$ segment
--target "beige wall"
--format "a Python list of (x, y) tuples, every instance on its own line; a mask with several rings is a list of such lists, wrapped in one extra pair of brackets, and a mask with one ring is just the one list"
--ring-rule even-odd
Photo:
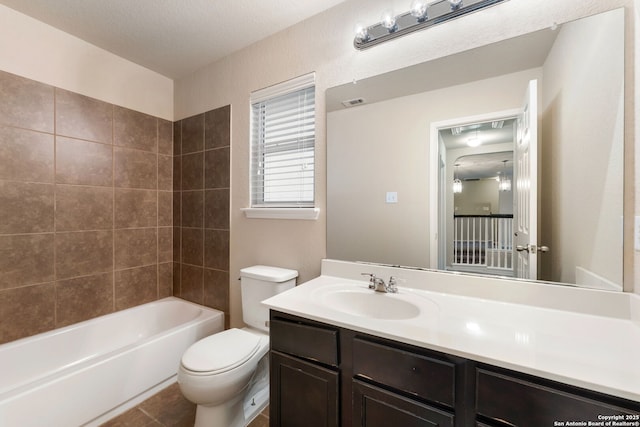
[[(638, 62), (633, 55), (639, 0), (527, 0), (509, 1), (481, 12), (360, 52), (352, 47), (353, 29), (357, 22), (373, 23), (378, 21), (381, 10), (391, 6), (400, 11), (408, 8), (406, 0), (352, 0), (255, 44), (176, 82), (175, 91), (175, 118), (182, 118), (219, 106), (231, 104), (234, 111), (232, 119), (231, 226), (231, 305), (232, 325), (240, 324), (240, 294), (236, 279), (240, 268), (257, 263), (266, 263), (298, 269), (302, 282), (319, 274), (320, 260), (325, 256), (326, 142), (325, 134), (324, 91), (329, 87), (458, 52), (471, 48), (551, 26), (555, 22), (562, 22), (622, 6), (627, 7), (626, 55), (629, 72), (626, 76), (625, 124), (627, 141), (635, 141), (634, 99), (639, 99), (634, 83), (637, 72), (631, 65)], [(316, 200), (321, 213), (318, 221), (253, 220), (245, 219), (239, 209), (249, 205), (249, 92), (312, 71), (317, 73), (317, 171)], [(632, 288), (634, 269), (632, 245), (625, 242), (625, 269), (627, 290)], [(636, 154), (635, 143), (627, 144), (627, 180), (637, 182), (633, 159)], [(626, 191), (626, 214), (630, 219), (634, 213), (636, 186), (631, 185)], [(626, 221), (625, 234), (631, 234), (631, 221)], [(640, 266), (640, 256), (636, 256), (636, 265)], [(640, 202), (635, 209), (640, 213)]]
[(173, 120), (173, 80), (122, 58), (0, 4), (0, 69), (8, 72), (134, 110), (169, 120)]
[[(623, 135), (621, 131), (623, 122), (624, 90), (622, 82), (623, 64), (618, 58), (622, 58), (623, 47), (619, 42), (623, 37), (623, 30), (617, 23), (617, 12), (612, 12), (603, 20), (583, 20), (562, 26), (543, 68), (544, 72), (540, 110), (542, 127), (540, 156), (542, 169), (540, 176), (542, 203), (540, 237), (539, 242), (550, 247), (551, 251), (540, 258), (541, 278), (576, 284), (576, 267), (586, 268), (596, 275), (618, 284), (622, 283), (622, 242), (623, 174), (619, 167), (623, 162)], [(599, 108), (592, 108), (595, 99)], [(595, 167), (607, 163), (607, 168)]]
[[(456, 215), (478, 215), (499, 214), (499, 196), (498, 181), (491, 179), (484, 179), (475, 181), (464, 181), (464, 192), (454, 195), (454, 210)], [(489, 211), (483, 210), (488, 207)]]

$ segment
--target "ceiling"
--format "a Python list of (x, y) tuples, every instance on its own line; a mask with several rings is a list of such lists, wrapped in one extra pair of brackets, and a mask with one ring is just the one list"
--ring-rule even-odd
[(341, 0), (128, 0), (0, 0), (1, 4), (41, 21), (133, 62), (173, 79), (179, 79), (202, 67), (345, 1)]
[[(453, 160), (456, 166), (456, 177), (462, 180), (493, 179), (500, 173), (511, 177), (513, 173), (513, 151), (493, 152), (482, 152), (486, 146), (494, 144), (513, 144), (515, 139), (516, 118), (512, 118), (496, 122), (487, 122), (468, 125), (454, 128), (440, 129), (440, 136), (447, 150), (453, 150), (468, 147), (467, 142), (470, 137), (478, 137), (482, 142), (477, 150), (481, 153), (461, 156)], [(451, 129), (456, 129), (459, 131), (454, 133)]]

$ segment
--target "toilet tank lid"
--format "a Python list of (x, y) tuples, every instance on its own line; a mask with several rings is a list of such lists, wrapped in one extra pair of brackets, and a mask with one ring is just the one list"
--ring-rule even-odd
[(298, 275), (298, 271), (276, 267), (260, 265), (254, 265), (256, 266), (247, 267), (240, 270), (240, 276), (243, 277), (279, 283), (287, 281), (296, 278)]

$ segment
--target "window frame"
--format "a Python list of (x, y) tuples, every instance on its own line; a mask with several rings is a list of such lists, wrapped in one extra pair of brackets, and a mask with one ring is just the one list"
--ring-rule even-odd
[[(250, 171), (249, 175), (250, 187), (250, 208), (243, 209), (247, 217), (255, 218), (317, 219), (319, 211), (316, 207), (316, 172), (315, 163), (316, 119), (317, 111), (316, 96), (315, 73), (311, 73), (250, 93)], [(311, 200), (303, 200), (299, 198), (292, 200), (285, 200), (265, 201), (265, 187), (256, 190), (256, 185), (263, 185), (263, 179), (258, 172), (264, 170), (264, 163), (258, 166), (260, 157), (269, 152), (277, 156), (278, 146), (264, 147), (264, 139), (260, 136), (260, 141), (256, 141), (257, 135), (263, 130), (255, 128), (261, 124), (256, 122), (256, 109), (268, 107), (268, 103), (273, 100), (291, 95), (297, 92), (306, 91), (308, 96), (309, 89), (314, 98), (310, 103), (302, 104), (297, 111), (306, 109), (300, 117), (305, 118), (312, 128), (310, 132), (307, 126), (305, 141), (293, 143), (298, 145), (295, 149), (285, 148), (281, 153), (291, 153), (297, 156), (296, 160), (300, 161), (311, 152), (311, 158), (313, 169), (310, 179)], [(295, 124), (303, 129), (301, 133), (305, 134), (305, 119)], [(305, 178), (302, 171), (299, 177), (294, 177), (302, 182)], [(308, 182), (305, 191), (301, 191), (301, 196), (306, 192), (308, 196), (309, 188)], [(300, 188), (305, 189), (305, 182), (299, 183)], [(312, 136), (309, 143), (309, 132)]]

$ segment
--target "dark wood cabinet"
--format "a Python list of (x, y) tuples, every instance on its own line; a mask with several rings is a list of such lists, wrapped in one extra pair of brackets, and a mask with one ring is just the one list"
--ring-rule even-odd
[(452, 413), (438, 409), (420, 402), (358, 380), (353, 381), (353, 425), (365, 427), (387, 427), (391, 426), (414, 427), (454, 427), (454, 417)]
[(336, 427), (340, 425), (340, 406), (338, 344), (338, 329), (289, 317), (279, 318), (272, 315), (270, 326), (271, 341), (270, 396), (270, 425), (286, 427)]
[(600, 422), (605, 425), (602, 416), (623, 416), (619, 419), (640, 423), (640, 404), (572, 387), (555, 382), (491, 367), (479, 367), (477, 371), (477, 395), (476, 410), (478, 418), (484, 419), (487, 424), (501, 426), (505, 425), (522, 427), (555, 426), (565, 425), (569, 421), (575, 422), (575, 425), (596, 425)]
[(270, 425), (292, 427), (338, 426), (379, 427), (395, 426), (410, 427), (539, 427), (567, 425), (571, 422), (597, 423), (604, 416), (621, 415), (623, 421), (640, 423), (640, 403), (540, 378), (450, 355), (278, 312), (271, 311), (271, 376)]
[(270, 410), (270, 424), (286, 427), (335, 427), (339, 426), (339, 373), (335, 371), (272, 350), (271, 355), (271, 378), (270, 391), (271, 395)]
[(456, 367), (454, 363), (426, 356), (422, 354), (356, 337), (353, 341), (353, 377), (362, 378), (409, 395), (413, 395), (430, 402), (454, 409), (455, 404), (455, 383)]

